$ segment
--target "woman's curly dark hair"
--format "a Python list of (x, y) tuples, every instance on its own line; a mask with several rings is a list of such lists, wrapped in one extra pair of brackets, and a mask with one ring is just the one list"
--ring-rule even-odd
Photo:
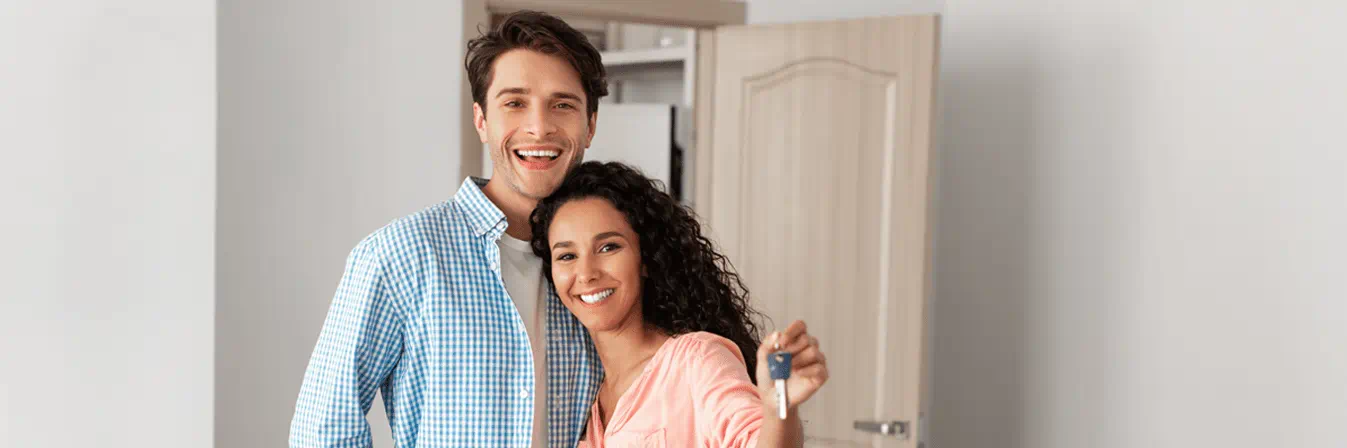
[(695, 213), (661, 190), (659, 182), (648, 178), (635, 168), (616, 162), (585, 162), (574, 169), (553, 194), (539, 202), (531, 216), (532, 249), (544, 262), (543, 270), (551, 284), (551, 260), (548, 237), (549, 226), (562, 205), (578, 199), (599, 198), (606, 200), (624, 215), (639, 238), (640, 256), (648, 275), (644, 280), (641, 302), (645, 321), (671, 335), (705, 331), (725, 337), (737, 345), (745, 359), (750, 379), (756, 384), (756, 353), (760, 342), (758, 320), (762, 315), (750, 306), (747, 289), (728, 261), (703, 234)]

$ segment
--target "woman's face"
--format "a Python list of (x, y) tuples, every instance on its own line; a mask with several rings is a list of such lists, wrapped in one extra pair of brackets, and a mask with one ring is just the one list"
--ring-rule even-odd
[(640, 255), (639, 238), (629, 224), (625, 216), (606, 200), (598, 198), (585, 198), (569, 202), (560, 207), (549, 226), (548, 235), (552, 261), (551, 274), (561, 301), (590, 332), (638, 329), (642, 323), (641, 305), (643, 267)]

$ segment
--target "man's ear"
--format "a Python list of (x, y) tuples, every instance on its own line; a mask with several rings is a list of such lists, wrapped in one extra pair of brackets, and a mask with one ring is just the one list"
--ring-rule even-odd
[(598, 113), (596, 110), (589, 118), (588, 134), (584, 145), (587, 149), (589, 147), (595, 134)]
[(473, 105), (474, 125), (476, 130), (479, 135), (479, 138), (482, 143), (488, 143), (488, 135), (485, 120), (485, 113), (481, 106), (474, 101)]

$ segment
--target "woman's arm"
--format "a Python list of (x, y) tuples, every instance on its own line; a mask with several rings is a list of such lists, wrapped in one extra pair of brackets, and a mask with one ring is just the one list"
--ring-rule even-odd
[[(756, 354), (758, 358), (757, 376), (759, 386), (755, 388), (746, 371), (742, 355), (733, 343), (718, 336), (703, 337), (687, 366), (697, 418), (698, 432), (707, 436), (714, 446), (737, 447), (800, 447), (803, 443), (802, 423), (798, 416), (799, 405), (809, 399), (827, 379), (826, 363), (815, 339), (807, 334), (804, 324), (797, 321), (784, 331), (768, 337)], [(787, 419), (779, 419), (773, 383), (767, 370), (767, 356), (776, 351), (777, 340), (781, 343), (780, 350), (792, 353), (792, 376), (787, 382), (790, 407)], [(699, 334), (685, 336), (699, 339)]]
[(775, 405), (764, 402), (762, 426), (756, 446), (764, 448), (787, 447), (802, 447), (804, 439), (802, 425), (797, 412), (793, 409), (785, 420), (780, 419)]

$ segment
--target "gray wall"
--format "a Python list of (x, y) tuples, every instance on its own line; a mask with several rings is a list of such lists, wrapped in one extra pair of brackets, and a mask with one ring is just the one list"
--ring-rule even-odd
[(942, 81), (944, 111), (935, 322), (934, 446), (938, 448), (1194, 447), (1347, 447), (1341, 421), (1347, 421), (1347, 252), (1347, 135), (1347, 60), (1347, 9), (1338, 1), (1267, 2), (1204, 0), (1169, 2), (960, 0), (947, 2)]
[[(350, 249), (364, 236), (394, 219), (451, 197), (461, 181), (458, 175), (460, 93), (462, 50), (461, 1), (407, 1), (228, 0), (219, 2), (220, 107), (216, 425), (216, 447), (283, 446), (303, 373)], [(377, 446), (391, 446), (381, 404), (376, 403), (371, 415)]]
[(807, 0), (743, 0), (747, 5), (747, 22), (751, 24), (760, 24), (826, 20), (841, 20), (877, 16), (891, 16), (909, 14), (926, 14), (943, 12), (947, 0), (833, 0), (829, 1)]
[(1347, 255), (1347, 135), (1347, 60), (1347, 5), (1334, 1), (1269, 2), (1200, 0), (1171, 2), (955, 0), (943, 2), (750, 0), (749, 20), (758, 23), (943, 11), (941, 137), (938, 156), (934, 312), (934, 397), (930, 445), (937, 448), (1024, 447), (1339, 447), (1347, 444), (1340, 429), (1347, 412)]
[(5, 238), (0, 254), (0, 425), (0, 447), (210, 447), (213, 375), (215, 88), (214, 2), (201, 0), (137, 0), (117, 3), (82, 0), (53, 3), (21, 0), (0, 2), (0, 208), (0, 234)]

